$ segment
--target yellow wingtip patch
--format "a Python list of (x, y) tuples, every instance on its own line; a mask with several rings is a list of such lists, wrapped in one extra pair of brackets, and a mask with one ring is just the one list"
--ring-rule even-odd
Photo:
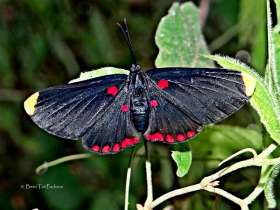
[(246, 87), (245, 92), (247, 96), (251, 96), (253, 93), (256, 85), (256, 81), (252, 76), (245, 72), (242, 72), (242, 76), (245, 87)]
[(39, 92), (37, 92), (35, 93), (28, 98), (24, 103), (24, 108), (27, 114), (29, 115), (33, 115), (35, 111), (35, 105), (37, 102), (37, 100), (39, 96)]

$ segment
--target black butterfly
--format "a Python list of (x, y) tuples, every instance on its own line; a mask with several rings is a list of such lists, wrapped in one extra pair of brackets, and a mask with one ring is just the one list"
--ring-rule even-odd
[(130, 69), (129, 75), (121, 74), (109, 75), (64, 85), (49, 88), (35, 93), (25, 101), (24, 106), (27, 113), (38, 126), (51, 134), (61, 137), (75, 140), (82, 137), (83, 147), (92, 152), (103, 154), (114, 154), (128, 147), (139, 143), (140, 133), (144, 134), (145, 139), (149, 141), (157, 141), (170, 144), (184, 142), (194, 137), (202, 130), (203, 126), (212, 123), (216, 123), (234, 113), (248, 101), (253, 93), (255, 86), (255, 80), (249, 75), (243, 72), (225, 69), (212, 68), (158, 68), (143, 72), (136, 63), (131, 45), (127, 25), (125, 21), (126, 31), (118, 24), (127, 42), (135, 63)]

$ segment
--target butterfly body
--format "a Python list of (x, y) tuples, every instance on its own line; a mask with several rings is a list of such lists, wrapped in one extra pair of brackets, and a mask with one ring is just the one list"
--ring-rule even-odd
[(143, 132), (147, 129), (149, 118), (149, 108), (146, 89), (147, 83), (146, 77), (147, 75), (141, 71), (141, 69), (139, 65), (132, 65), (131, 69), (130, 70), (129, 81), (131, 81), (131, 86), (129, 91), (131, 95), (130, 101), (130, 105), (131, 119), (132, 120), (137, 131), (142, 132)]

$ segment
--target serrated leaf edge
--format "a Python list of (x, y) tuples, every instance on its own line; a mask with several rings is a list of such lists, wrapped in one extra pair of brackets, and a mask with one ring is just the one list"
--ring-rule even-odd
[(278, 175), (280, 170), (280, 164), (273, 166), (273, 168), (272, 168), (269, 176), (265, 183), (264, 190), (265, 197), (268, 203), (268, 208), (275, 208), (277, 204), (275, 198), (273, 190), (274, 183), (275, 179)]

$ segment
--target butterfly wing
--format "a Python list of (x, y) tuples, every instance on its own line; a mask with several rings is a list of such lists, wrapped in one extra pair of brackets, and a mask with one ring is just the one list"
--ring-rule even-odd
[(118, 95), (116, 95), (116, 100), (109, 107), (96, 123), (92, 126), (90, 132), (86, 133), (82, 140), (84, 148), (88, 150), (93, 151), (100, 154), (113, 154), (119, 152), (127, 147), (136, 145), (139, 141), (140, 137), (140, 133), (136, 130), (133, 124), (130, 113), (130, 100), (129, 87), (127, 83), (125, 85)]
[(147, 72), (149, 84), (148, 93), (150, 104), (150, 117), (149, 126), (145, 134), (146, 139), (158, 141), (162, 140), (163, 142), (170, 143), (184, 141), (193, 137), (198, 134), (204, 125), (218, 122), (232, 114), (240, 108), (249, 100), (250, 96), (253, 92), (255, 86), (254, 79), (249, 76), (238, 71), (223, 69), (196, 69), (178, 68), (174, 69), (166, 68), (151, 70)]
[(122, 108), (124, 104), (129, 104), (128, 84), (126, 81), (128, 75), (110, 75), (70, 84), (53, 87), (36, 93), (29, 97), (24, 104), (26, 111), (37, 125), (51, 134), (64, 138), (73, 139), (77, 139), (83, 136), (83, 146), (88, 150), (99, 153), (116, 153), (127, 146), (131, 146), (137, 143), (136, 137), (139, 139), (139, 134), (135, 129), (133, 125), (128, 112), (124, 112), (124, 108)]

